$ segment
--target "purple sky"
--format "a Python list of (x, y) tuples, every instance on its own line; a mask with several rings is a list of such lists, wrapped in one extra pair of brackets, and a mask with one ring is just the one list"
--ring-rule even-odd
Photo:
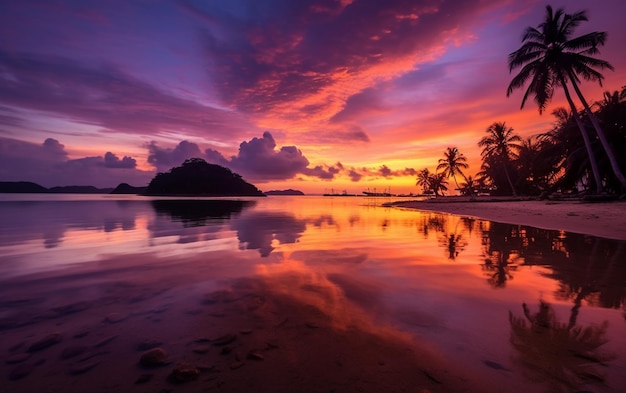
[[(520, 112), (521, 91), (507, 99), (505, 93), (510, 77), (506, 63), (507, 54), (518, 48), (523, 28), (540, 23), (547, 3), (541, 1), (343, 0), (289, 0), (169, 1), (127, 0), (93, 1), (22, 0), (0, 2), (0, 181), (33, 181), (45, 186), (85, 184), (111, 188), (121, 182), (145, 186), (157, 171), (165, 171), (194, 156), (229, 167), (265, 190), (291, 187), (318, 194), (330, 187), (358, 192), (368, 187), (395, 187), (397, 191), (415, 191), (415, 171), (427, 167), (433, 170), (446, 147), (455, 146), (470, 159), (469, 175), (479, 171), (477, 141), (493, 121), (505, 121), (524, 137), (547, 130), (552, 124), (551, 110), (565, 103), (559, 94), (541, 117), (531, 102)], [(604, 88), (586, 82), (582, 87), (590, 102), (601, 98), (603, 90), (616, 90), (626, 84), (626, 30), (623, 26), (626, 4), (623, 0), (581, 1), (552, 2), (553, 7), (565, 6), (568, 13), (587, 8), (590, 21), (581, 25), (576, 34), (597, 30), (609, 32), (609, 40), (599, 55), (613, 64), (616, 72), (606, 71)]]

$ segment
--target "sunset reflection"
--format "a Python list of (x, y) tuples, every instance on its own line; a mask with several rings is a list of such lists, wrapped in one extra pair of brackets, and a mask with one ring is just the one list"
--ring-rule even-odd
[[(0, 205), (0, 214), (10, 215), (21, 227), (0, 222), (0, 280), (5, 292), (0, 308), (0, 331), (14, 342), (60, 330), (67, 338), (86, 327), (98, 339), (120, 334), (120, 340), (104, 358), (109, 366), (96, 366), (88, 376), (98, 380), (114, 370), (119, 358), (138, 357), (130, 350), (145, 332), (153, 332), (175, 359), (199, 359), (193, 340), (234, 334), (237, 338), (226, 356), (214, 350), (210, 358), (224, 370), (252, 360), (245, 358), (250, 351), (268, 364), (274, 359), (291, 365), (302, 378), (311, 378), (298, 370), (307, 365), (303, 352), (326, 352), (333, 367), (346, 367), (353, 354), (373, 363), (363, 369), (374, 374), (387, 365), (408, 371), (409, 366), (421, 371), (412, 379), (425, 388), (455, 383), (445, 375), (461, 375), (473, 381), (491, 381), (494, 386), (520, 386), (519, 391), (534, 391), (543, 385), (558, 388), (571, 373), (613, 387), (626, 385), (622, 372), (626, 359), (610, 357), (610, 363), (602, 354), (626, 353), (626, 341), (623, 337), (626, 271), (624, 242), (443, 214), (393, 209), (366, 198), (267, 198), (250, 201), (119, 201), (87, 200), (75, 205), (61, 201)], [(563, 347), (539, 345), (547, 338), (534, 332), (542, 317), (553, 336), (563, 337)], [(342, 373), (326, 371), (323, 363), (314, 363), (317, 376), (340, 386)], [(539, 371), (544, 358), (563, 370), (551, 383)], [(565, 353), (573, 345), (597, 361), (590, 369), (581, 357)], [(520, 303), (532, 303), (541, 298), (539, 313), (525, 307), (520, 317)], [(219, 374), (218, 380), (238, 387), (235, 375)], [(27, 392), (34, 378), (27, 377), (13, 385)], [(251, 378), (262, 384), (271, 374), (252, 374)], [(361, 375), (356, 368), (343, 370), (352, 376)], [(420, 354), (434, 362), (430, 367), (420, 360)], [(126, 371), (128, 380), (134, 379), (132, 366)]]

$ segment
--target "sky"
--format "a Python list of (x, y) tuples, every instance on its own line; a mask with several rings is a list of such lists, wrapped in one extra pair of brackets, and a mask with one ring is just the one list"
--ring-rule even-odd
[[(33, 181), (46, 187), (72, 185), (111, 187), (123, 182), (136, 186), (147, 185), (154, 175), (196, 157), (228, 167), (263, 190), (294, 188), (311, 193), (391, 189), (395, 193), (418, 192), (415, 173), (426, 167), (433, 172), (447, 147), (457, 147), (469, 160), (468, 176), (480, 171), (480, 150), (477, 145), (490, 123), (504, 121), (523, 138), (549, 130), (555, 121), (550, 111), (567, 103), (559, 92), (541, 116), (531, 100), (521, 111), (522, 89), (507, 97), (505, 92), (512, 77), (507, 65), (507, 55), (519, 47), (524, 28), (541, 24), (547, 3), (543, 1), (481, 0), (228, 0), (24, 0), (0, 2), (0, 181)], [(606, 30), (609, 38), (598, 56), (614, 65), (615, 71), (606, 70), (603, 86), (585, 81), (581, 88), (589, 101), (601, 100), (603, 91), (616, 91), (626, 84), (626, 30), (623, 25), (626, 3), (620, 0), (550, 2), (570, 13), (587, 9), (589, 20), (580, 25), (575, 34)]]

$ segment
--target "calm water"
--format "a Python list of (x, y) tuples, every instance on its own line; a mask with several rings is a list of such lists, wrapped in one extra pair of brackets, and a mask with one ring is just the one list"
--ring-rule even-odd
[[(60, 391), (80, 391), (81, 384), (104, 373), (131, 381), (127, 391), (132, 391), (137, 356), (127, 363), (129, 371), (116, 371), (115, 364), (103, 365), (120, 347), (149, 336), (169, 340), (171, 352), (180, 353), (190, 345), (184, 338), (201, 336), (196, 318), (204, 312), (199, 304), (214, 304), (201, 296), (235, 290), (243, 284), (287, 296), (304, 308), (313, 307), (324, 315), (328, 329), (347, 329), (351, 326), (402, 336), (440, 356), (445, 363), (479, 381), (486, 381), (498, 391), (522, 392), (535, 391), (626, 391), (626, 244), (620, 241), (451, 216), (381, 207), (388, 200), (361, 198), (279, 197), (245, 200), (156, 200), (132, 196), (12, 195), (0, 195), (0, 352), (12, 364), (1, 364), (0, 392), (28, 391), (39, 384), (62, 387)], [(93, 358), (102, 357), (90, 370), (72, 369), (61, 350), (90, 337), (92, 342), (113, 337)], [(41, 351), (29, 351), (29, 344), (57, 331), (64, 339)], [(127, 384), (108, 381), (99, 386), (102, 391), (125, 391)], [(21, 364), (29, 364), (23, 376), (11, 373)], [(218, 329), (220, 322), (206, 322), (206, 329)], [(295, 323), (287, 318), (273, 326)], [(27, 360), (20, 360), (21, 353), (32, 353)]]

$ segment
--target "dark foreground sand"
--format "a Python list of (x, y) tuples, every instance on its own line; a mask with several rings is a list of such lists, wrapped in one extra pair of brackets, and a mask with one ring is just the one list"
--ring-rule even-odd
[(499, 222), (532, 226), (545, 229), (562, 230), (570, 232), (579, 233), (614, 239), (626, 240), (626, 201), (587, 203), (575, 201), (489, 201), (478, 198), (472, 201), (466, 198), (445, 197), (424, 201), (406, 201), (394, 202), (393, 206), (403, 208), (442, 212)]
[[(180, 271), (177, 266), (164, 266), (158, 269), (145, 269), (141, 275), (125, 261), (109, 260), (107, 271), (76, 270), (61, 277), (44, 274), (19, 285), (6, 284), (3, 301), (15, 304), (18, 311), (0, 318), (1, 393), (52, 392), (64, 393), (105, 392), (169, 393), (178, 392), (486, 392), (493, 390), (487, 381), (476, 381), (463, 370), (450, 368), (432, 348), (393, 328), (380, 325), (333, 300), (336, 295), (331, 287), (308, 285), (291, 294), (296, 275), (226, 279), (218, 288), (207, 288), (202, 281), (217, 266), (203, 260), (196, 271)], [(55, 287), (66, 288), (61, 295)]]

